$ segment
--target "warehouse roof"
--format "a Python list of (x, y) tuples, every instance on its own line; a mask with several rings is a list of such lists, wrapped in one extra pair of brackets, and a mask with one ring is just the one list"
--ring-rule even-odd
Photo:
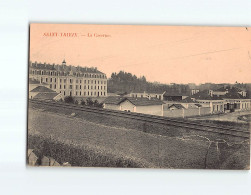
[(46, 87), (42, 86), (37, 86), (37, 87), (31, 90), (30, 92), (51, 92), (49, 93), (56, 92)]
[(141, 98), (125, 97), (111, 96), (107, 98), (104, 101), (105, 104), (113, 104), (118, 105), (123, 102), (127, 100), (136, 106), (142, 106), (157, 105), (161, 105), (165, 103), (159, 100), (160, 99), (152, 98), (150, 99), (146, 98)]

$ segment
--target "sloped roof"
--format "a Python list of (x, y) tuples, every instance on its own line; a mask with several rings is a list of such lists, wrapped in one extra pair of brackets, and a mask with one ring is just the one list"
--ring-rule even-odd
[(41, 83), (37, 80), (30, 78), (29, 79), (29, 84), (39, 84)]
[(194, 104), (198, 107), (202, 107), (202, 105), (200, 104)]
[(50, 93), (46, 92), (48, 93), (44, 92), (46, 93), (39, 93), (35, 96), (32, 98), (37, 99), (50, 100), (54, 100), (52, 99), (57, 96), (59, 93), (53, 92), (54, 93), (48, 92)]
[(184, 99), (179, 102), (186, 103), (196, 103), (197, 101), (192, 99), (191, 97), (188, 97)]
[(70, 65), (66, 65), (52, 64), (44, 63), (40, 63), (34, 62), (36, 63), (31, 63), (30, 67), (37, 69), (46, 70), (52, 70), (63, 71), (69, 73), (71, 70), (74, 73), (78, 72), (81, 73), (100, 73), (105, 74), (94, 68), (86, 67), (82, 67), (78, 66), (78, 67)]
[(125, 97), (111, 96), (107, 98), (104, 101), (105, 104), (113, 104), (118, 105), (123, 102), (127, 100), (129, 101), (136, 106), (142, 106), (157, 105), (161, 105), (165, 103), (159, 100), (160, 99), (151, 98), (150, 100), (147, 98), (141, 98)]
[(46, 87), (42, 86), (37, 86), (37, 87), (30, 91), (31, 92), (47, 92), (49, 93), (56, 92)]
[(237, 92), (229, 92), (223, 96), (221, 97), (228, 99), (246, 99), (246, 97), (244, 97), (240, 94)]
[(191, 98), (194, 98), (200, 100), (223, 100), (222, 97), (214, 96), (212, 96), (210, 95), (208, 90), (205, 90), (201, 91), (191, 96)]
[(176, 107), (178, 109), (184, 109), (185, 107), (183, 105), (179, 104), (173, 104), (169, 106), (168, 109), (172, 107)]

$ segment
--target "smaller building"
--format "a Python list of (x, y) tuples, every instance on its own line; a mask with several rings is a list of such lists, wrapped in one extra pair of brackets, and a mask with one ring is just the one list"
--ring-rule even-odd
[(164, 93), (166, 92), (160, 91), (162, 92), (158, 91), (147, 91), (149, 92), (144, 91), (142, 92), (131, 92), (129, 95), (129, 97), (142, 98), (155, 98), (161, 100), (165, 99), (164, 98)]
[(123, 97), (111, 96), (107, 98), (106, 98), (103, 103), (104, 103), (104, 108), (107, 109), (118, 110), (130, 112), (134, 112), (146, 114), (156, 115), (163, 116), (163, 106), (164, 102), (163, 102), (158, 99), (154, 98), (146, 98), (142, 97), (138, 98), (134, 97)]
[(180, 101), (188, 97), (189, 97), (190, 93), (191, 92), (187, 92), (171, 91), (166, 91), (163, 96), (163, 100), (166, 101)]
[(63, 98), (62, 94), (56, 92), (44, 86), (37, 86), (37, 87), (32, 89), (29, 93), (29, 99), (33, 99), (46, 100), (53, 100), (58, 101), (62, 99), (63, 99)]

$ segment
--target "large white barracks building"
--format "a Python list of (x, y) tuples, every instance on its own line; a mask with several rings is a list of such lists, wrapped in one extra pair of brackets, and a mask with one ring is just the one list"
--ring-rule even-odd
[(49, 88), (65, 96), (91, 97), (107, 97), (107, 78), (105, 74), (97, 70), (97, 67), (93, 68), (85, 67), (66, 65), (65, 59), (61, 65), (57, 64), (52, 64), (32, 62), (29, 63), (29, 78), (39, 81), (41, 83), (47, 84)]

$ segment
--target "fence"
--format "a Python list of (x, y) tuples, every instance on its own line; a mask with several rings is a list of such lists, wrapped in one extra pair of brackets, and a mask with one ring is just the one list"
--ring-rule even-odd
[(168, 117), (183, 117), (181, 118), (196, 116), (206, 115), (210, 114), (210, 107), (202, 107), (198, 108), (192, 108), (184, 109), (168, 110), (164, 110), (163, 112), (163, 116)]

